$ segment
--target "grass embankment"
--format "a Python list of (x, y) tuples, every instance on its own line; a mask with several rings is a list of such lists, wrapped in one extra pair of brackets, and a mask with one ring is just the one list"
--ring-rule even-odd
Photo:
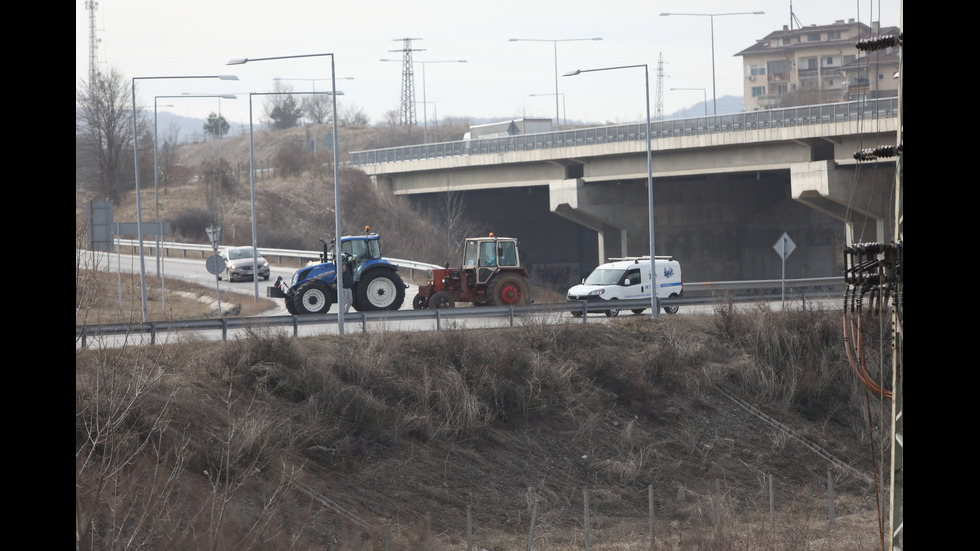
[[(213, 287), (206, 287), (176, 279), (167, 279), (164, 286), (156, 276), (147, 276), (146, 281), (148, 318), (150, 322), (211, 318), (226, 316), (248, 316), (257, 315), (276, 307), (272, 301), (264, 298), (255, 301), (253, 296), (232, 291), (227, 284), (220, 288), (221, 315), (218, 311), (218, 291)], [(138, 275), (99, 272), (83, 269), (76, 271), (76, 325), (135, 323), (142, 321), (141, 283)]]
[[(659, 549), (704, 549), (721, 539), (725, 549), (867, 549), (876, 546), (875, 492), (864, 477), (835, 467), (798, 442), (751, 415), (717, 390), (723, 388), (794, 428), (799, 435), (861, 471), (868, 472), (866, 399), (843, 358), (839, 313), (722, 310), (715, 316), (672, 316), (617, 319), (605, 324), (527, 322), (514, 329), (428, 333), (374, 333), (299, 339), (261, 333), (229, 342), (76, 352), (76, 514), (83, 547), (116, 548), (124, 541), (149, 548), (382, 549), (390, 533), (393, 548), (465, 549), (466, 507), (472, 508), (476, 549), (524, 549), (535, 503), (534, 549), (581, 549), (584, 491), (590, 499), (592, 545), (605, 550), (647, 549), (647, 488), (653, 486)], [(835, 476), (838, 525), (827, 527), (825, 485), (829, 468)], [(769, 534), (767, 474), (777, 479), (776, 532)], [(713, 521), (716, 509), (722, 512), (721, 526)]]

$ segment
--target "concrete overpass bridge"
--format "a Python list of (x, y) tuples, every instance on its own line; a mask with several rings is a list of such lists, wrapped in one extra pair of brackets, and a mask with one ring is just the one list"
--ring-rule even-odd
[[(897, 99), (867, 101), (654, 122), (651, 126), (657, 252), (680, 258), (688, 281), (779, 278), (782, 264), (771, 247), (785, 231), (798, 245), (787, 264), (787, 278), (839, 275), (841, 247), (845, 242), (887, 240), (886, 230), (893, 226), (891, 192), (895, 178), (893, 160), (857, 163), (855, 151), (895, 143), (897, 132)], [(397, 194), (409, 195), (435, 210), (448, 193), (463, 197), (472, 219), (485, 220), (492, 227), (475, 229), (520, 237), (529, 262), (553, 271), (567, 271), (572, 282), (608, 257), (649, 254), (649, 243), (645, 122), (554, 132), (351, 152), (351, 164)]]

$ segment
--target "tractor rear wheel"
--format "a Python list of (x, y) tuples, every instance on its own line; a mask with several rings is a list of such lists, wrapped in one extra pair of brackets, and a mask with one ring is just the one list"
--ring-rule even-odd
[(498, 306), (519, 306), (527, 304), (529, 301), (527, 284), (524, 278), (518, 275), (510, 273), (506, 273), (495, 276), (488, 284), (487, 295), (489, 305)]
[(309, 281), (301, 285), (293, 294), (293, 308), (297, 314), (324, 314), (329, 311), (332, 301), (332, 294), (327, 286), (317, 281)]
[(428, 305), (430, 309), (453, 308), (455, 307), (455, 299), (449, 292), (441, 291), (434, 294), (430, 297)]
[(405, 295), (405, 286), (401, 278), (395, 271), (387, 269), (374, 269), (363, 275), (357, 286), (357, 304), (360, 310), (398, 310), (402, 305)]

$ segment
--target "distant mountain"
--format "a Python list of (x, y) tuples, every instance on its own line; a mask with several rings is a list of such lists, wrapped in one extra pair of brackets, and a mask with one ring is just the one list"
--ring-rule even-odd
[[(703, 101), (697, 103), (687, 108), (682, 109), (670, 114), (665, 114), (663, 119), (669, 119), (701, 117), (706, 115), (710, 116), (714, 114), (714, 105), (712, 99), (708, 97), (707, 104)], [(743, 98), (740, 96), (734, 96), (728, 95), (717, 98), (717, 114), (722, 115), (742, 112), (743, 104)]]
[[(206, 119), (185, 117), (168, 112), (159, 111), (157, 117), (158, 132), (162, 141), (173, 124), (179, 131), (178, 143), (195, 143), (204, 140), (203, 129)], [(247, 134), (248, 130), (247, 125), (229, 121), (231, 128), (226, 136), (235, 136)], [(255, 123), (256, 130), (263, 128), (259, 123)], [(152, 111), (148, 114), (152, 119)]]

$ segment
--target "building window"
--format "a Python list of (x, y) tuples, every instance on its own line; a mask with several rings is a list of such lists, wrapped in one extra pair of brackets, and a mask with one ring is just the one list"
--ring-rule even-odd
[(832, 66), (834, 61), (833, 57), (831, 56), (827, 56), (829, 57), (824, 58), (824, 66)]
[(828, 40), (837, 40), (841, 39), (841, 33), (838, 31), (830, 31), (832, 32), (828, 32)]
[(749, 73), (752, 76), (762, 76), (766, 75), (766, 65), (751, 65)]
[(763, 86), (757, 86), (751, 88), (752, 97), (757, 97), (765, 95), (765, 87)]
[(807, 36), (807, 42), (819, 42), (821, 38), (821, 34), (819, 33), (808, 33)]
[(767, 70), (769, 75), (769, 80), (789, 80), (789, 76), (790, 68), (789, 61), (785, 60), (780, 60), (778, 61), (772, 61), (768, 62)]

